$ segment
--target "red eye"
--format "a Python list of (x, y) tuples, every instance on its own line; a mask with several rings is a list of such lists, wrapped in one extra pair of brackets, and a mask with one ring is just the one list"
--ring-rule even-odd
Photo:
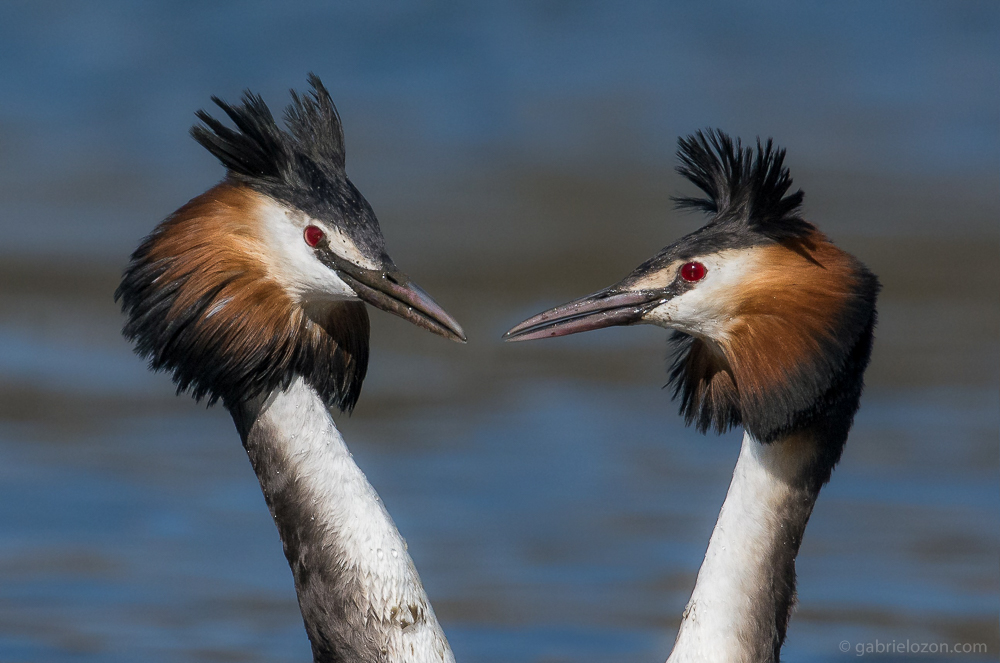
[(704, 278), (707, 272), (706, 266), (699, 262), (694, 261), (683, 264), (680, 270), (680, 275), (685, 281), (692, 282), (698, 281)]
[(316, 247), (325, 236), (323, 230), (318, 227), (313, 225), (308, 225), (304, 231), (304, 241), (311, 247)]

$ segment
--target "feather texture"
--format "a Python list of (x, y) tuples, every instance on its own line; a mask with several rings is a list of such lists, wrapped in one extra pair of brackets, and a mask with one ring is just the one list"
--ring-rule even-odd
[(804, 195), (801, 190), (786, 196), (792, 182), (788, 168), (784, 166), (785, 150), (775, 148), (771, 139), (762, 144), (758, 138), (755, 150), (749, 147), (744, 148), (739, 138), (735, 140), (720, 130), (707, 130), (679, 140), (678, 156), (681, 162), (678, 172), (704, 192), (707, 198), (673, 197), (678, 207), (696, 209), (712, 213), (716, 220), (745, 225), (750, 230), (776, 240), (802, 237), (816, 229), (799, 215)]
[(364, 303), (357, 301), (331, 302), (308, 310), (294, 302), (269, 273), (257, 215), (261, 194), (225, 182), (189, 202), (166, 220), (135, 250), (115, 295), (128, 319), (122, 334), (135, 344), (135, 352), (149, 360), (152, 369), (169, 371), (180, 392), (189, 391), (196, 400), (207, 398), (210, 405), (220, 398), (227, 407), (289, 385), (295, 376), (303, 375), (329, 405), (351, 411), (359, 396), (368, 361), (369, 322)]

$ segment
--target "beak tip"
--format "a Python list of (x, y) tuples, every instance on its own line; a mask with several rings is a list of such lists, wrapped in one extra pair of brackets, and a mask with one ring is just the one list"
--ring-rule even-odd
[(354, 265), (337, 264), (337, 272), (357, 293), (359, 298), (378, 308), (399, 316), (433, 333), (463, 344), (467, 343), (467, 336), (459, 323), (440, 307), (431, 297), (404, 274), (395, 270), (390, 261), (390, 269), (383, 271), (361, 269)]
[(508, 342), (514, 342), (523, 340), (521, 337), (526, 329), (530, 328), (531, 318), (518, 324), (510, 328), (501, 336), (501, 340)]
[(467, 343), (467, 336), (462, 327), (452, 318), (446, 314), (449, 323), (447, 327), (449, 332), (448, 338), (458, 343), (465, 344)]
[(606, 327), (636, 324), (642, 321), (647, 306), (656, 293), (641, 291), (622, 290), (618, 285), (535, 315), (509, 329), (501, 338), (506, 342), (516, 342), (558, 337)]

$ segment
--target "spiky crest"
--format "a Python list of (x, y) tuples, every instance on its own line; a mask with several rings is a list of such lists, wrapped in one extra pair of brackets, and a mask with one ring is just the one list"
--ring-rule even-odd
[(327, 219), (348, 236), (367, 257), (378, 258), (384, 253), (384, 241), (374, 211), (346, 175), (343, 129), (338, 112), (328, 92), (316, 75), (310, 73), (308, 79), (313, 91), (302, 95), (291, 89), (292, 103), (284, 110), (285, 129), (280, 128), (261, 97), (246, 90), (240, 105), (232, 105), (213, 96), (213, 101), (224, 111), (237, 129), (229, 128), (203, 110), (195, 113), (203, 124), (193, 126), (190, 134), (227, 168), (227, 180), (248, 187), (318, 219)]
[(295, 90), (291, 90), (292, 103), (286, 108), (285, 115), (286, 123), (295, 139), (300, 152), (310, 157), (313, 162), (322, 168), (342, 174), (345, 170), (345, 153), (343, 129), (339, 114), (328, 92), (318, 77), (310, 72), (308, 79), (309, 83), (313, 88), (313, 92), (300, 97)]
[(291, 89), (292, 102), (285, 110), (286, 131), (279, 127), (264, 100), (248, 90), (244, 92), (241, 105), (232, 105), (213, 95), (212, 101), (223, 110), (238, 129), (232, 130), (202, 109), (195, 114), (204, 124), (192, 126), (191, 133), (195, 140), (216, 156), (231, 174), (250, 183), (292, 186), (296, 188), (316, 183), (318, 173), (338, 179), (346, 178), (343, 130), (339, 115), (326, 88), (315, 74), (309, 74), (308, 81), (314, 91), (302, 96)]
[(763, 144), (757, 138), (756, 149), (744, 147), (739, 139), (734, 140), (722, 130), (707, 130), (679, 140), (678, 156), (681, 162), (676, 170), (707, 194), (707, 198), (673, 197), (678, 208), (698, 209), (715, 215), (715, 221), (745, 224), (749, 229), (777, 241), (802, 237), (816, 229), (801, 217), (799, 213), (804, 195), (801, 190), (785, 195), (793, 183), (788, 168), (784, 167), (785, 149), (775, 148), (770, 138)]
[(860, 381), (869, 355), (853, 359), (853, 353), (870, 340), (879, 281), (863, 264), (838, 248), (799, 214), (804, 192), (787, 193), (793, 181), (784, 162), (785, 151), (759, 139), (754, 150), (720, 130), (707, 130), (679, 140), (679, 172), (708, 195), (704, 198), (674, 197), (679, 208), (699, 209), (714, 215), (709, 223), (664, 249), (654, 260), (663, 265), (731, 249), (755, 252), (760, 263), (732, 300), (728, 330), (710, 349), (704, 341), (679, 331), (671, 335), (673, 354), (669, 383), (687, 421), (703, 432), (711, 428), (721, 432), (741, 424), (763, 443), (804, 425), (831, 396), (851, 391), (839, 383), (845, 370)]

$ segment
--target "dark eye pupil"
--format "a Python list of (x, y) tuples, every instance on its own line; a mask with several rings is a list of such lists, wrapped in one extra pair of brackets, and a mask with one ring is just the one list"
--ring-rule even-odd
[(304, 241), (311, 247), (316, 247), (325, 235), (322, 229), (313, 225), (308, 225), (304, 231)]
[(688, 262), (681, 267), (680, 274), (683, 279), (689, 282), (693, 282), (701, 280), (706, 275), (707, 271), (704, 265), (699, 262)]

